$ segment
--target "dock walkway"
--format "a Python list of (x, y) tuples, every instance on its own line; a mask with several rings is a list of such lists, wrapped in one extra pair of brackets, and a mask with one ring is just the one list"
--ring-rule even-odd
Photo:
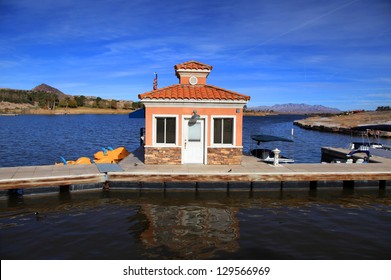
[(3, 190), (19, 188), (29, 188), (33, 187), (58, 186), (76, 184), (98, 183), (105, 182), (104, 174), (100, 173), (96, 165), (58, 165), (36, 166), (8, 167), (4, 168), (0, 168), (0, 190)]
[[(275, 166), (261, 162), (256, 157), (243, 155), (242, 165), (203, 165), (199, 164), (177, 165), (145, 165), (139, 155), (132, 154), (115, 166), (114, 171), (104, 168), (108, 172), (102, 172), (102, 168), (94, 164), (90, 165), (67, 165), (33, 166), (0, 168), (0, 190), (54, 186), (62, 186), (93, 183), (128, 182), (136, 183), (143, 182), (271, 182), (311, 182), (314, 187), (318, 181), (341, 181), (345, 182), (364, 181), (379, 181), (380, 187), (385, 187), (387, 181), (391, 181), (391, 159), (375, 156), (371, 159), (377, 163), (361, 164), (288, 164)], [(348, 150), (329, 148), (334, 151), (347, 154)]]

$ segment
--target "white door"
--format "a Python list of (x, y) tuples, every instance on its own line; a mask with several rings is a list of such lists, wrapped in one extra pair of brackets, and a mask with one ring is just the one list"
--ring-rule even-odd
[(205, 151), (204, 142), (204, 120), (202, 119), (195, 120), (189, 119), (184, 119), (183, 136), (183, 163), (195, 163), (204, 164), (204, 149)]

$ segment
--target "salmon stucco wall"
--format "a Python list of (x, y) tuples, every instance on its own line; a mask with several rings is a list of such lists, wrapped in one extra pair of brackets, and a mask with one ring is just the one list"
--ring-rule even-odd
[(192, 116), (193, 110), (197, 110), (197, 114), (204, 118), (208, 121), (207, 127), (208, 131), (206, 132), (207, 138), (207, 146), (212, 146), (211, 139), (212, 117), (216, 117), (220, 116), (225, 117), (229, 117), (234, 116), (236, 120), (235, 132), (236, 130), (235, 146), (242, 146), (242, 136), (243, 114), (243, 108), (223, 108), (219, 107), (213, 108), (204, 108), (195, 106), (193, 107), (147, 107), (146, 105), (145, 112), (145, 146), (153, 146), (153, 130), (153, 116), (156, 115), (177, 116), (178, 123), (177, 126), (177, 135), (178, 139), (177, 146), (181, 146), (182, 140), (182, 116), (188, 116), (186, 117)]

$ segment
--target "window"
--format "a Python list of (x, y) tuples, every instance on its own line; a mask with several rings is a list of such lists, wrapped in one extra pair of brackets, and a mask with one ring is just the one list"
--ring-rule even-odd
[(193, 123), (189, 122), (188, 125), (188, 140), (191, 141), (196, 142), (200, 142), (201, 140), (201, 123), (199, 122)]
[(156, 143), (163, 144), (175, 144), (176, 140), (176, 118), (174, 117), (157, 117), (156, 120)]
[(234, 119), (232, 118), (214, 118), (214, 125), (213, 123), (214, 130), (214, 134), (213, 143), (216, 144), (233, 144)]

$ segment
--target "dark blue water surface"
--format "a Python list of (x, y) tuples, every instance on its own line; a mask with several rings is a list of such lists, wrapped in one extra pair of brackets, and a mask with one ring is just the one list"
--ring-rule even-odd
[[(82, 156), (92, 157), (94, 153), (107, 146), (124, 146), (131, 151), (139, 147), (139, 129), (144, 126), (144, 119), (129, 119), (127, 115), (56, 115), (52, 116), (40, 115), (20, 115), (15, 117), (5, 116), (0, 116), (0, 167), (35, 165), (45, 165), (60, 161), (60, 155), (69, 160), (78, 158)], [(244, 117), (243, 138), (244, 151), (248, 151), (253, 144), (250, 135), (255, 134), (270, 134), (290, 138), (292, 128), (294, 128), (294, 144), (290, 144), (278, 142), (268, 143), (262, 146), (273, 149), (277, 147), (286, 155), (295, 159), (297, 163), (312, 162), (320, 162), (322, 146), (346, 147), (353, 140), (361, 141), (363, 139), (346, 135), (305, 130), (293, 125), (293, 121), (305, 117), (294, 115), (274, 115), (263, 117)], [(382, 140), (384, 144), (391, 144), (391, 140)]]
[(42, 165), (53, 164), (60, 161), (60, 155), (68, 160), (86, 156), (92, 158), (94, 153), (98, 152), (102, 147), (113, 146), (111, 147), (124, 146), (133, 151), (139, 144), (139, 128), (144, 126), (144, 119), (129, 119), (127, 115), (56, 115), (52, 116), (40, 115), (20, 115), (13, 117), (4, 117), (0, 116), (0, 149), (1, 153), (0, 162), (0, 167), (11, 166)]
[(0, 258), (5, 259), (307, 259), (391, 259), (391, 193), (375, 189), (357, 189), (350, 192), (334, 189), (322, 189), (317, 192), (300, 190), (268, 191), (263, 190), (226, 192), (220, 191), (163, 191), (101, 190), (30, 196), (19, 198), (0, 199)]

